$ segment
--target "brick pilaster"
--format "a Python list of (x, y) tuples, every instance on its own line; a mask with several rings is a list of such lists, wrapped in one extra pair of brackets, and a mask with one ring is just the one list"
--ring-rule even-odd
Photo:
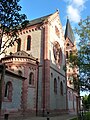
[(44, 62), (45, 66), (45, 106), (46, 110), (49, 110), (50, 106), (50, 61), (49, 60), (45, 60)]
[(49, 112), (50, 106), (50, 67), (49, 52), (49, 27), (48, 23), (46, 23), (43, 34), (44, 38), (43, 39), (43, 76), (42, 80), (43, 86), (42, 85), (43, 89), (43, 96), (42, 94), (43, 102), (43, 115), (45, 115), (48, 110)]
[[(26, 78), (23, 82), (22, 86), (22, 90), (21, 103), (21, 107), (23, 110), (24, 112), (27, 108), (27, 100), (28, 88), (27, 84), (28, 86), (27, 81), (27, 80)], [(25, 76), (27, 79), (28, 71), (28, 70), (27, 66), (24, 66), (24, 72), (25, 70), (24, 74), (24, 78)]]

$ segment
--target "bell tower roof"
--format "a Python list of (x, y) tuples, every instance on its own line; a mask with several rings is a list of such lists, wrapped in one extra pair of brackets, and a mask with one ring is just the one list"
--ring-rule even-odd
[(66, 27), (65, 34), (65, 39), (68, 38), (69, 38), (69, 39), (73, 44), (75, 40), (74, 34), (72, 29), (68, 18), (67, 19)]

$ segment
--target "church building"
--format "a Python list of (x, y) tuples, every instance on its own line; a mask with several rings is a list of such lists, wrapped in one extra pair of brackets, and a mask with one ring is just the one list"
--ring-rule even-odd
[[(3, 115), (6, 109), (10, 113), (16, 114), (17, 112), (21, 114), (22, 113), (29, 115), (41, 115), (45, 116), (48, 112), (50, 115), (54, 115), (68, 113), (69, 111), (76, 114), (78, 109), (77, 107), (78, 105), (78, 100), (76, 99), (78, 96), (77, 92), (73, 91), (74, 87), (69, 86), (69, 78), (73, 75), (69, 75), (67, 71), (66, 73), (65, 66), (67, 65), (68, 67), (66, 56), (67, 58), (67, 52), (75, 48), (76, 47), (75, 43), (75, 39), (73, 42), (73, 37), (68, 38), (70, 37), (67, 35), (70, 35), (72, 31), (67, 27), (71, 24), (67, 23), (65, 37), (62, 28), (61, 21), (60, 23), (59, 11), (56, 11), (55, 13), (42, 17), (33, 20), (29, 22), (26, 28), (18, 33), (19, 35), (18, 39), (17, 40), (13, 46), (6, 49), (5, 52), (5, 57), (2, 53), (3, 57), (1, 59), (1, 63), (5, 65), (7, 69), (8, 70), (16, 75), (17, 75), (17, 80), (18, 82), (20, 78), (25, 80), (21, 80), (23, 84), (13, 84), (13, 78), (7, 79), (9, 80), (3, 79), (2, 86), (2, 92), (3, 96), (2, 103), (6, 101), (7, 99), (7, 105), (2, 104), (1, 111)], [(12, 96), (15, 95), (15, 90), (19, 89), (20, 87), (20, 91), (22, 89), (21, 93), (17, 95), (19, 95), (19, 106), (15, 106), (12, 104), (18, 102), (14, 96), (13, 100), (9, 101), (7, 96), (5, 94), (5, 90), (7, 86), (7, 82), (11, 82), (12, 85)], [(5, 42), (7, 39), (6, 35), (3, 39)], [(73, 46), (69, 50), (69, 46)], [(71, 97), (67, 96), (71, 94)], [(14, 85), (16, 89), (14, 89)], [(7, 44), (8, 46), (8, 41)]]

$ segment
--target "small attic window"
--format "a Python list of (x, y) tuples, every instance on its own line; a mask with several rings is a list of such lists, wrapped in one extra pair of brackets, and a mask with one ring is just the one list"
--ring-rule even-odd
[(22, 76), (20, 75), (22, 75), (22, 71), (20, 70), (18, 70), (18, 75)]
[(60, 32), (58, 28), (57, 27), (56, 25), (55, 27), (55, 32), (58, 37), (60, 37)]
[(51, 73), (51, 77), (53, 78), (53, 73)]
[(8, 66), (5, 67), (8, 68)]
[(12, 52), (8, 53), (11, 55), (12, 55)]
[(67, 47), (68, 46), (71, 44), (67, 43)]
[(60, 77), (58, 75), (58, 80), (60, 80)]

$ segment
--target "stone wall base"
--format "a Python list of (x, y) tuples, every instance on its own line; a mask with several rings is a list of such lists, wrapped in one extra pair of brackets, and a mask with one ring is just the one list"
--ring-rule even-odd
[[(58, 116), (66, 114), (75, 114), (75, 111), (72, 111), (71, 109), (71, 111), (63, 109), (61, 110), (51, 110), (47, 111), (50, 113), (48, 113), (45, 111), (44, 115), (42, 110), (38, 110), (38, 111), (36, 116), (36, 110), (28, 110), (24, 111), (20, 110), (16, 111), (11, 111), (7, 113), (9, 114), (8, 118), (18, 118), (19, 117), (23, 119), (24, 118), (32, 117), (39, 116), (43, 117), (52, 116)], [(1, 119), (2, 118), (4, 118), (4, 116), (6, 113), (2, 111)]]

